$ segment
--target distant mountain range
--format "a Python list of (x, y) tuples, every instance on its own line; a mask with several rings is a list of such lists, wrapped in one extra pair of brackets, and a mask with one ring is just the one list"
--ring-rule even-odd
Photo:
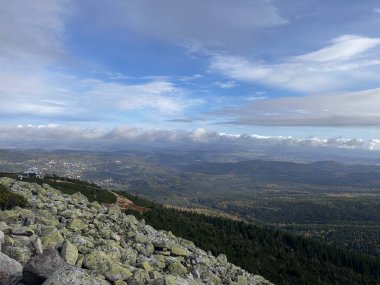
[(346, 164), (333, 161), (322, 161), (310, 163), (301, 163), (278, 161), (252, 160), (232, 163), (223, 163), (205, 162), (192, 164), (186, 168), (187, 171), (211, 175), (221, 175), (232, 174), (240, 176), (249, 176), (254, 180), (258, 182), (262, 182), (279, 183), (283, 182), (292, 183), (302, 183), (306, 184), (350, 186), (371, 187), (380, 187), (380, 166), (368, 165)]

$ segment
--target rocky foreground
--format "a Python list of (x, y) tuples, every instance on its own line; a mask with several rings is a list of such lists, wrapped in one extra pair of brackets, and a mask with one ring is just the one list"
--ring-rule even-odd
[(251, 274), (227, 261), (226, 256), (222, 254), (216, 257), (198, 248), (190, 241), (176, 237), (170, 232), (158, 231), (131, 215), (124, 215), (117, 206), (105, 207), (96, 202), (89, 202), (82, 194), (66, 195), (46, 184), (42, 185), (18, 181), (8, 178), (0, 178), (0, 182), (11, 190), (26, 197), (29, 203), (26, 209), (17, 208), (9, 211), (0, 211), (0, 284), (50, 285), (77, 284), (126, 284), (130, 285), (145, 284), (163, 285), (230, 284), (247, 285), (258, 284), (272, 284), (260, 276)]

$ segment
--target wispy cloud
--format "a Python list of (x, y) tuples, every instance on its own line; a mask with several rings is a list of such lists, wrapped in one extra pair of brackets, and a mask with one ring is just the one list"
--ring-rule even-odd
[(267, 64), (260, 62), (253, 61), (243, 57), (218, 54), (214, 55), (211, 59), (211, 70), (225, 75), (233, 79), (272, 86), (282, 89), (288, 89), (302, 92), (315, 93), (335, 91), (358, 87), (362, 84), (380, 84), (380, 79), (374, 75), (374, 71), (379, 71), (380, 38), (371, 38), (358, 36), (346, 35), (337, 38), (332, 41), (331, 45), (315, 51), (297, 56), (290, 57), (279, 63)]
[(320, 62), (343, 61), (348, 60), (353, 58), (371, 49), (380, 45), (380, 38), (371, 38), (363, 37), (352, 35), (345, 35), (334, 39), (332, 42), (332, 45), (329, 46), (310, 53), (295, 57), (296, 59), (314, 62)]

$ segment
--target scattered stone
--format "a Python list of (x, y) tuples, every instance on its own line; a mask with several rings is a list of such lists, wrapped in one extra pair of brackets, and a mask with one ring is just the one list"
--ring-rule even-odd
[(84, 262), (84, 266), (89, 269), (93, 270), (106, 277), (109, 281), (125, 280), (133, 275), (128, 269), (117, 262), (111, 258), (105, 253), (101, 251), (95, 251), (85, 257)]
[(11, 229), (11, 234), (15, 235), (28, 236), (32, 236), (34, 234), (34, 230), (30, 227), (24, 226), (20, 226), (22, 227), (18, 227)]
[(224, 254), (219, 254), (217, 258), (217, 259), (220, 263), (225, 264), (227, 263), (227, 256)]
[(70, 230), (74, 231), (78, 232), (76, 231), (81, 231), (83, 229), (87, 226), (82, 220), (78, 219), (74, 218), (76, 219), (72, 219), (72, 221), (68, 224), (67, 228)]
[(0, 252), (0, 284), (9, 284), (11, 280), (20, 280), (22, 277), (22, 265), (17, 261)]
[(53, 273), (64, 266), (64, 263), (59, 254), (55, 249), (47, 249), (40, 255), (33, 257), (26, 265), (23, 270), (23, 282), (28, 285), (40, 285)]
[(61, 252), (61, 256), (65, 262), (69, 264), (70, 265), (75, 265), (77, 261), (78, 257), (78, 250), (75, 245), (73, 245), (70, 241), (66, 240), (63, 245)]
[(145, 271), (149, 272), (154, 270), (154, 268), (150, 265), (148, 261), (143, 261), (140, 265), (140, 267), (144, 269)]
[(76, 267), (77, 267), (81, 268), (83, 264), (84, 258), (84, 256), (82, 255), (78, 255), (78, 258), (76, 264), (75, 263)]
[(169, 265), (168, 269), (171, 274), (179, 276), (185, 276), (187, 274), (187, 270), (185, 266), (184, 266), (179, 262), (174, 262)]
[(238, 276), (238, 285), (248, 285), (248, 281), (246, 276)]
[(19, 245), (21, 246), (15, 246), (16, 243), (13, 239), (14, 243), (12, 245), (8, 246), (4, 246), (3, 251), (3, 253), (16, 260), (23, 265), (24, 265), (28, 262), (31, 257), (33, 253), (31, 249), (25, 246)]
[(49, 227), (44, 230), (41, 237), (41, 242), (44, 249), (51, 248), (56, 248), (59, 246), (61, 246), (64, 240), (64, 239), (60, 233), (57, 229), (53, 227)]
[(43, 253), (43, 248), (41, 240), (39, 237), (34, 238), (36, 239), (32, 239), (32, 244), (33, 244), (36, 255), (39, 255)]
[(5, 236), (4, 232), (0, 230), (0, 252), (2, 248), (2, 244), (4, 243)]
[(82, 269), (76, 267), (70, 266), (66, 266), (62, 268), (55, 271), (42, 285), (69, 285), (67, 284), (74, 285), (104, 285), (109, 284), (104, 281), (103, 282), (97, 279), (86, 271)]
[(173, 246), (171, 249), (171, 253), (174, 255), (179, 256), (187, 256), (191, 253), (185, 249), (181, 247), (177, 246)]

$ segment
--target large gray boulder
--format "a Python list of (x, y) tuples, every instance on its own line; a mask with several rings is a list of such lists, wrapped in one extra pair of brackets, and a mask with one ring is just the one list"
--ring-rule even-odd
[(0, 250), (1, 252), (3, 241), (4, 243), (5, 236), (4, 232), (0, 230)]
[(47, 249), (41, 254), (36, 256), (29, 260), (29, 261), (26, 265), (23, 270), (23, 282), (28, 285), (39, 285), (43, 283), (49, 276), (57, 270), (65, 266), (64, 262), (61, 258), (58, 252), (54, 249)]
[(42, 285), (69, 285), (67, 284), (74, 285), (103, 285), (110, 284), (103, 280), (99, 280), (94, 277), (84, 270), (73, 266), (66, 266), (62, 268), (55, 271)]
[(21, 280), (22, 272), (23, 269), (21, 264), (15, 260), (0, 252), (0, 283), (1, 285), (6, 284), (10, 284), (12, 279), (13, 280)]
[(110, 281), (124, 280), (132, 276), (132, 273), (124, 266), (123, 266), (114, 260), (109, 256), (105, 253), (101, 251), (95, 251), (85, 257), (84, 262), (85, 267), (94, 271), (106, 277)]

